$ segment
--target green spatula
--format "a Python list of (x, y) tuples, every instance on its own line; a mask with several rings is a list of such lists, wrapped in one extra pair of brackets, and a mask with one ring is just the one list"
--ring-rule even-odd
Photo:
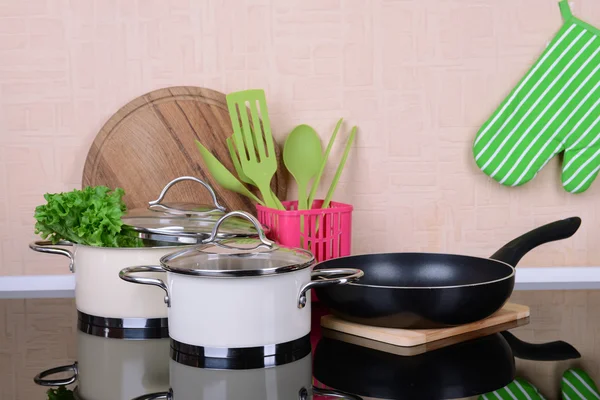
[(262, 201), (247, 189), (208, 149), (206, 149), (199, 141), (195, 140), (196, 144), (201, 155), (209, 171), (215, 180), (223, 187), (234, 192), (244, 195), (259, 204), (264, 205), (263, 201)]

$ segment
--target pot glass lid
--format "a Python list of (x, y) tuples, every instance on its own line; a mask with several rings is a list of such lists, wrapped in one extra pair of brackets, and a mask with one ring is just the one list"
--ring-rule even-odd
[[(209, 237), (216, 222), (225, 215), (225, 208), (218, 203), (215, 193), (209, 185), (194, 177), (180, 177), (167, 184), (157, 200), (151, 201), (148, 208), (134, 209), (129, 211), (122, 219), (123, 223), (127, 226), (129, 234), (145, 239), (150, 239), (170, 242), (195, 243), (200, 243)], [(190, 203), (161, 203), (167, 192), (174, 184), (184, 180), (191, 180), (202, 184), (208, 190), (212, 197), (214, 205), (201, 205)], [(249, 221), (238, 218), (227, 220), (219, 234), (219, 238), (224, 238), (240, 236), (256, 236), (256, 230)]]
[[(265, 237), (258, 221), (250, 214), (239, 211), (233, 211), (222, 218), (217, 222), (209, 239), (202, 245), (197, 246), (164, 256), (161, 260), (164, 269), (171, 272), (197, 276), (216, 277), (224, 278), (229, 277), (261, 276), (285, 273), (309, 267), (314, 263), (314, 257), (310, 252), (303, 249), (287, 248), (276, 244)], [(235, 238), (218, 240), (218, 232), (221, 224), (237, 216), (247, 219), (255, 228), (258, 233), (259, 238)]]

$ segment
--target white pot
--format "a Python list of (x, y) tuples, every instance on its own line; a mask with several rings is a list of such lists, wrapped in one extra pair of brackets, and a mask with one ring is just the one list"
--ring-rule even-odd
[[(130, 399), (143, 393), (168, 390), (169, 386), (169, 339), (125, 340), (98, 337), (78, 332), (78, 362), (72, 365), (55, 368), (41, 373), (35, 379), (36, 383), (45, 386), (57, 386), (77, 383), (77, 392), (80, 398), (87, 400)], [(63, 379), (49, 380), (45, 378), (53, 374), (72, 371), (72, 376)]]
[[(118, 277), (120, 271), (127, 266), (151, 264), (155, 263), (163, 256), (183, 247), (180, 246), (151, 247), (141, 248), (108, 248), (64, 243), (62, 247), (52, 246), (50, 242), (44, 241), (38, 241), (29, 245), (35, 251), (62, 255), (70, 258), (70, 270), (75, 273), (76, 284), (75, 289), (75, 298), (77, 310), (88, 315), (97, 317), (122, 319), (129, 318), (139, 318), (150, 319), (167, 317), (167, 308), (162, 297), (149, 287), (128, 285)], [(160, 278), (161, 274), (152, 274)], [(72, 246), (72, 251), (67, 248)]]
[(310, 354), (300, 360), (272, 368), (241, 370), (214, 370), (191, 367), (174, 361), (170, 361), (170, 384), (174, 400), (183, 399), (212, 400), (216, 399), (225, 400), (230, 399), (259, 400), (294, 400), (299, 399), (299, 395), (303, 392), (307, 393), (312, 386), (312, 358)]
[[(216, 223), (211, 237), (204, 245), (187, 249), (162, 257), (160, 266), (142, 266), (126, 268), (120, 273), (121, 278), (133, 283), (159, 286), (167, 293), (165, 298), (169, 305), (168, 318), (169, 330), (173, 348), (184, 353), (193, 354), (200, 352), (207, 358), (226, 358), (228, 353), (225, 349), (236, 349), (235, 354), (244, 354), (240, 349), (251, 348), (246, 352), (251, 353), (261, 346), (266, 357), (307, 344), (310, 352), (311, 304), (308, 290), (315, 286), (343, 284), (359, 278), (364, 274), (358, 269), (338, 269), (310, 271), (315, 259), (307, 250), (279, 247), (265, 238), (256, 219), (248, 213), (235, 211), (226, 215)], [(215, 241), (219, 226), (226, 219), (233, 216), (241, 216), (250, 220), (256, 227), (259, 233), (259, 239), (234, 239)], [(166, 280), (138, 276), (139, 272), (160, 272), (166, 272)]]

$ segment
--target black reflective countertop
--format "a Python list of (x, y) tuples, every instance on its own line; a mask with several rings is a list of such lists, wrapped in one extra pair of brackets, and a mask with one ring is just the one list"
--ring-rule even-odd
[[(48, 399), (47, 388), (34, 383), (34, 376), (53, 367), (64, 367), (65, 371), (45, 378), (59, 380), (53, 384), (68, 383), (70, 375), (78, 374), (67, 387), (78, 398), (85, 400), (130, 399), (147, 394), (172, 391), (172, 400), (205, 399), (283, 400), (343, 398), (354, 399), (431, 399), (470, 398), (501, 388), (517, 377), (526, 378), (537, 386), (548, 399), (557, 398), (561, 374), (571, 366), (583, 367), (594, 380), (600, 378), (600, 349), (595, 338), (600, 330), (600, 316), (596, 310), (600, 303), (600, 291), (533, 291), (515, 293), (510, 301), (530, 306), (531, 318), (524, 326), (506, 325), (504, 331), (448, 343), (434, 350), (423, 348), (401, 348), (322, 329), (318, 325), (319, 316), (326, 312), (317, 304), (313, 305), (312, 353), (304, 358), (271, 368), (238, 370), (210, 370), (187, 366), (172, 360), (169, 339), (125, 340), (94, 336), (78, 331), (76, 310), (72, 299), (22, 299), (0, 300), (0, 399)], [(170, 398), (166, 395), (146, 398)], [(66, 396), (51, 399), (61, 400), (70, 398)]]

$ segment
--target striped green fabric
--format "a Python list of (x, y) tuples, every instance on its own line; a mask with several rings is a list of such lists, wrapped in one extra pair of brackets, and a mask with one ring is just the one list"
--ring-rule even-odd
[(478, 400), (498, 400), (496, 399), (505, 400), (545, 400), (543, 396), (539, 392), (537, 388), (527, 381), (521, 378), (517, 378), (512, 382), (503, 388), (493, 392), (480, 396)]
[(475, 139), (473, 150), (476, 163), (482, 171), (503, 185), (518, 186), (530, 181), (554, 156), (564, 151), (562, 171), (562, 182), (565, 190), (572, 193), (584, 192), (589, 187), (600, 169), (600, 30), (574, 17), (566, 0), (561, 0), (559, 4), (564, 24), (537, 61), (479, 131)]
[(582, 369), (568, 369), (563, 375), (561, 386), (563, 398), (565, 400), (596, 400), (600, 399), (600, 393), (592, 379)]

